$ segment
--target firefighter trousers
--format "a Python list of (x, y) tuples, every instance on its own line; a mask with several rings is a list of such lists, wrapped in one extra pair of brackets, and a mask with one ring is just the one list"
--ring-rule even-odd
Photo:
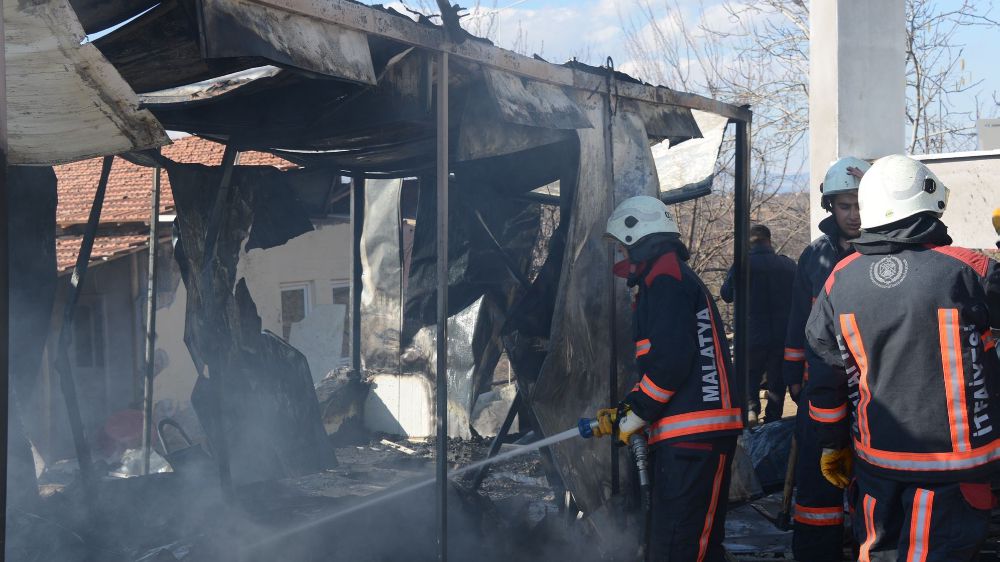
[(782, 369), (784, 361), (784, 348), (782, 342), (775, 346), (752, 346), (749, 351), (749, 380), (747, 390), (747, 409), (759, 414), (761, 409), (759, 390), (760, 385), (766, 371), (767, 404), (763, 419), (766, 423), (781, 420), (786, 389), (782, 374)]
[(798, 462), (795, 470), (796, 486), (793, 527), (792, 549), (795, 560), (803, 562), (840, 562), (843, 557), (844, 529), (844, 492), (831, 484), (823, 476), (820, 469), (821, 448), (818, 443), (817, 422), (808, 417), (808, 404), (803, 391), (800, 401), (796, 422), (796, 438), (798, 445)]
[(653, 481), (649, 545), (647, 562), (723, 562), (725, 558), (722, 542), (724, 537), (731, 464), (735, 450), (736, 436), (710, 440), (660, 444), (653, 449)]
[(992, 497), (988, 483), (916, 483), (891, 480), (858, 469), (856, 473), (857, 484), (853, 522), (854, 533), (860, 544), (859, 562), (958, 562), (974, 560), (988, 532)]

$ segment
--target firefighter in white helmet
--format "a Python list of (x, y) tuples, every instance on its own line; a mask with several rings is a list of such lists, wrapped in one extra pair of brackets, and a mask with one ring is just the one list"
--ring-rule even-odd
[(822, 194), (822, 207), (832, 214), (818, 225), (823, 234), (812, 242), (800, 255), (793, 284), (791, 307), (785, 342), (783, 375), (790, 393), (799, 406), (796, 418), (796, 437), (799, 452), (795, 473), (797, 489), (793, 522), (793, 552), (795, 559), (814, 562), (838, 562), (842, 559), (844, 511), (842, 490), (828, 483), (820, 473), (821, 448), (816, 435), (817, 422), (809, 416), (807, 405), (812, 377), (830, 369), (805, 343), (805, 326), (813, 304), (828, 276), (839, 261), (853, 252), (850, 242), (859, 235), (861, 224), (857, 192), (860, 179), (870, 167), (867, 161), (854, 157), (844, 157), (831, 164), (819, 188)]
[(862, 234), (852, 242), (857, 252), (841, 261), (825, 284), (808, 320), (806, 333), (810, 347), (835, 369), (810, 374), (809, 412), (819, 423), (823, 475), (832, 483), (843, 488), (853, 477), (857, 488), (848, 495), (854, 506), (853, 530), (860, 545), (859, 560), (973, 560), (987, 534), (993, 500), (988, 480), (997, 473), (1000, 452), (1000, 422), (997, 398), (991, 394), (1000, 375), (989, 323), (1000, 317), (1000, 308), (996, 307), (998, 267), (993, 260), (967, 249), (954, 246), (940, 217), (947, 207), (948, 189), (923, 163), (899, 154), (877, 160), (861, 181), (859, 195)]
[(597, 412), (600, 429), (595, 435), (614, 435), (614, 421), (618, 420), (618, 436), (626, 445), (633, 432), (645, 430), (653, 459), (653, 479), (650, 540), (647, 561), (724, 561), (723, 542), (730, 470), (736, 439), (743, 427), (744, 381), (732, 371), (728, 344), (719, 313), (707, 288), (686, 263), (690, 254), (679, 238), (678, 228), (667, 207), (655, 197), (639, 196), (624, 200), (607, 221), (606, 237), (617, 243), (626, 260), (615, 265), (615, 274), (628, 279), (628, 285), (635, 288), (633, 332), (639, 377), (636, 385), (619, 406)]

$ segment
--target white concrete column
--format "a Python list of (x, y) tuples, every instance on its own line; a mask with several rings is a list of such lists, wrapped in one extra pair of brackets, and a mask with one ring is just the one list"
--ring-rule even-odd
[(810, 179), (812, 236), (818, 236), (817, 223), (827, 215), (820, 206), (819, 185), (830, 163), (844, 155), (872, 159), (905, 150), (905, 53), (904, 0), (810, 0), (810, 74), (809, 78), (810, 108)]

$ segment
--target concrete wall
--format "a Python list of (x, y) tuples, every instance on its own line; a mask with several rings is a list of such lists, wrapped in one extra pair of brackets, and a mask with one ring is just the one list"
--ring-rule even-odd
[(810, 180), (812, 237), (818, 236), (817, 223), (827, 215), (821, 208), (819, 187), (828, 165), (842, 156), (855, 156), (867, 159), (903, 152), (905, 145), (905, 55), (904, 0), (813, 0), (810, 4)]
[(979, 249), (996, 249), (997, 235), (991, 224), (992, 210), (1000, 206), (1000, 154), (1000, 150), (991, 151), (915, 156), (929, 166), (950, 190), (948, 206), (942, 218), (956, 245)]

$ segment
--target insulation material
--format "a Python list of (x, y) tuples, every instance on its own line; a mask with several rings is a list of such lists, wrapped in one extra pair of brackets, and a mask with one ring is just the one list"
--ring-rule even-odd
[[(607, 179), (610, 175), (605, 122), (608, 117), (605, 98), (580, 93), (576, 101), (586, 109), (589, 119), (601, 127), (579, 130), (580, 146), (579, 172), (567, 236), (566, 250), (548, 347), (549, 351), (529, 400), (545, 435), (553, 435), (573, 426), (581, 416), (592, 416), (597, 409), (612, 406), (637, 379), (631, 354), (628, 292), (623, 280), (613, 279), (611, 272), (613, 257), (611, 249), (602, 239), (607, 217), (616, 204), (630, 196), (656, 193), (658, 182), (642, 119), (634, 114), (620, 111), (613, 118), (611, 141), (614, 155), (614, 190), (609, 194)], [(553, 447), (563, 479), (583, 512), (596, 513), (609, 500), (612, 490), (609, 447), (606, 441), (578, 439), (565, 441)], [(618, 391), (614, 401), (609, 398), (611, 362), (616, 348), (618, 359)], [(620, 455), (621, 473), (627, 479), (626, 455)], [(612, 332), (617, 333), (617, 342), (612, 342)]]
[(400, 200), (402, 179), (378, 180), (367, 179), (365, 183), (365, 198), (364, 223), (361, 241), (362, 249), (363, 284), (361, 300), (361, 350), (365, 370), (399, 372), (400, 353), (401, 307), (403, 281)]
[(229, 0), (201, 0), (203, 36), (206, 58), (220, 58), (258, 56), (282, 65), (287, 65), (344, 80), (374, 85), (376, 81), (366, 34), (305, 16), (248, 2), (233, 2)]
[(669, 203), (677, 203), (705, 195), (710, 193), (716, 170), (717, 162), (725, 131), (729, 118), (701, 111), (691, 110), (704, 138), (692, 139), (675, 146), (668, 140), (653, 146), (652, 151), (659, 180), (660, 195)]
[(84, 32), (67, 0), (48, 0), (44, 2), (20, 2), (16, 0), (4, 0), (3, 9), (5, 39), (9, 164), (49, 165), (120, 152), (153, 148), (170, 142), (157, 120), (147, 111), (138, 109), (138, 97), (92, 44), (82, 44)]
[[(211, 255), (205, 255), (215, 199), (222, 178), (221, 168), (190, 164), (167, 167), (177, 210), (178, 241), (174, 251), (187, 291), (187, 315), (185, 323), (185, 340), (199, 373), (191, 401), (216, 455), (224, 438), (229, 454), (234, 485), (317, 472), (336, 464), (323, 427), (318, 400), (305, 356), (270, 332), (263, 332), (260, 319), (244, 279), (236, 280), (239, 254), (253, 231), (271, 248), (308, 231), (291, 213), (285, 214), (286, 220), (257, 223), (263, 205), (272, 205), (275, 199), (268, 194), (281, 193), (287, 198), (295, 172), (282, 172), (270, 167), (234, 167), (230, 192), (221, 217), (218, 240)], [(221, 376), (221, 412), (207, 376)]]

